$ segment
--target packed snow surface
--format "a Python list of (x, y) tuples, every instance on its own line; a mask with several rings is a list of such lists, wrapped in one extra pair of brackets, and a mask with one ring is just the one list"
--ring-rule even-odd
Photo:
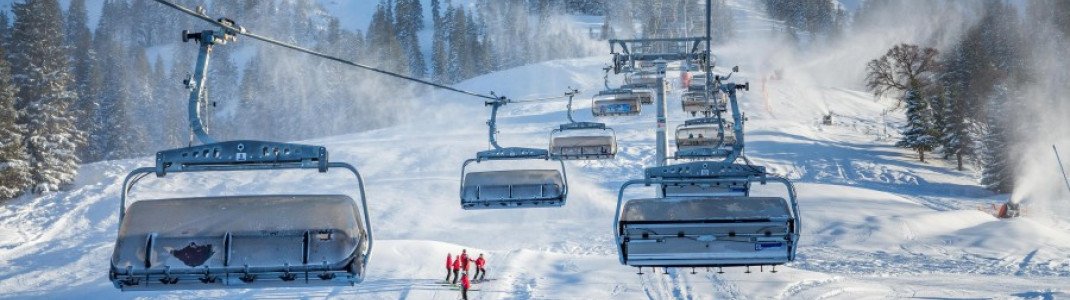
[[(613, 217), (620, 183), (641, 176), (643, 167), (654, 165), (654, 108), (646, 105), (641, 116), (602, 119), (615, 129), (620, 147), (615, 160), (567, 163), (570, 196), (565, 207), (516, 210), (463, 211), (459, 206), (460, 163), (489, 147), (485, 123), (489, 111), (479, 99), (442, 92), (428, 94), (408, 125), (299, 142), (327, 146), (332, 160), (353, 163), (366, 178), (369, 208), (376, 241), (365, 282), (355, 287), (121, 293), (106, 279), (117, 228), (120, 187), (127, 171), (152, 164), (151, 158), (85, 164), (70, 191), (12, 200), (0, 205), (0, 298), (85, 299), (162, 298), (278, 298), (457, 299), (460, 292), (440, 285), (446, 253), (486, 253), (490, 280), (476, 285), (473, 299), (722, 299), (1003, 298), (1053, 299), (1070, 295), (1070, 230), (1030, 218), (999, 220), (980, 210), (1005, 199), (978, 188), (974, 172), (960, 172), (936, 158), (920, 164), (911, 151), (893, 147), (902, 115), (864, 91), (821, 85), (788, 68), (779, 79), (770, 76), (778, 67), (757, 63), (766, 52), (716, 48), (721, 62), (740, 64), (743, 72), (733, 76), (734, 81), (751, 83), (751, 91), (740, 94), (741, 107), (747, 114), (746, 152), (751, 160), (795, 181), (798, 189), (803, 230), (797, 261), (776, 270), (726, 269), (724, 275), (705, 270), (673, 269), (636, 275), (636, 270), (619, 264), (613, 240)], [(212, 195), (292, 193), (354, 193), (355, 182), (343, 174), (294, 171), (218, 174), (179, 174), (146, 180), (131, 193), (134, 199)], [(540, 63), (489, 74), (456, 85), (462, 88), (520, 99), (562, 94), (569, 86), (583, 90), (575, 105), (578, 120), (590, 121), (590, 96), (602, 88), (602, 67), (610, 60), (609, 56)], [(500, 144), (507, 146), (546, 147), (550, 129), (565, 121), (564, 102), (507, 105), (501, 113)], [(670, 127), (688, 118), (681, 110), (678, 90), (667, 94)], [(823, 114), (834, 115), (833, 125), (820, 125)], [(484, 163), (474, 168), (501, 168), (507, 166)], [(784, 192), (760, 187), (756, 194)], [(325, 0), (328, 5), (356, 5)]]

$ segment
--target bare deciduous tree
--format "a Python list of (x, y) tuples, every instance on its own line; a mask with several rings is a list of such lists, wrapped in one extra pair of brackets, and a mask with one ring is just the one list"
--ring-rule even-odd
[(939, 68), (937, 60), (938, 52), (935, 48), (922, 48), (916, 45), (901, 44), (893, 47), (882, 57), (870, 61), (867, 65), (866, 86), (878, 97), (893, 94), (898, 101), (897, 108), (902, 105), (902, 99), (907, 91), (923, 92), (934, 82), (933, 78)]

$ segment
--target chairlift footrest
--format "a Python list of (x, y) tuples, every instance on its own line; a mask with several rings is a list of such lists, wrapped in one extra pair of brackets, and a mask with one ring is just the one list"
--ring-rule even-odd
[(506, 147), (508, 148), (495, 149), (483, 151), (477, 153), (477, 160), (481, 161), (486, 160), (501, 160), (524, 159), (549, 159), (549, 152), (545, 149), (526, 148), (518, 147)]
[(764, 179), (767, 174), (765, 167), (736, 164), (725, 164), (718, 162), (693, 162), (660, 167), (654, 167), (645, 169), (645, 178), (652, 178), (683, 179), (703, 179), (738, 178), (755, 178)]
[(326, 172), (328, 164), (328, 153), (325, 147), (319, 146), (262, 141), (240, 140), (215, 143), (161, 151), (156, 154), (156, 175), (162, 177), (168, 173), (183, 172), (191, 172), (211, 170), (240, 170), (282, 168), (315, 168), (322, 172)]
[(607, 127), (605, 123), (589, 122), (575, 122), (573, 123), (561, 124), (558, 129), (562, 131), (571, 130), (577, 130), (596, 129), (600, 129), (605, 130)]

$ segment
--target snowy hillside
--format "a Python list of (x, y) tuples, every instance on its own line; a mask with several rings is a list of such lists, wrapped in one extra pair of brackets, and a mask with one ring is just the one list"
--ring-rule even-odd
[[(326, 145), (335, 160), (353, 162), (367, 177), (372, 220), (377, 239), (366, 282), (357, 287), (173, 292), (159, 294), (119, 293), (105, 277), (115, 233), (119, 184), (127, 171), (150, 160), (104, 162), (83, 166), (76, 190), (33, 199), (19, 199), (0, 207), (0, 297), (67, 298), (188, 297), (312, 297), (343, 296), (382, 299), (454, 299), (457, 293), (433, 285), (441, 276), (442, 256), (463, 248), (488, 254), (491, 281), (480, 284), (476, 299), (542, 298), (749, 298), (965, 297), (1066, 295), (1070, 282), (1069, 233), (1028, 219), (1000, 221), (973, 208), (991, 203), (968, 175), (910, 161), (901, 149), (891, 147), (888, 139), (879, 137), (883, 106), (863, 92), (798, 85), (789, 80), (759, 82), (757, 73), (747, 72), (741, 75), (757, 87), (741, 99), (751, 121), (748, 131), (750, 157), (798, 181), (805, 227), (798, 261), (779, 272), (744, 274), (741, 269), (729, 269), (726, 274), (672, 270), (668, 275), (648, 273), (642, 276), (617, 263), (610, 225), (617, 187), (652, 162), (652, 116), (610, 120), (622, 143), (619, 158), (610, 162), (568, 163), (572, 194), (564, 208), (511, 211), (461, 211), (456, 194), (460, 163), (486, 147), (484, 122), (486, 111), (477, 100), (461, 98), (428, 103), (426, 122), (306, 142)], [(261, 174), (232, 174), (225, 177), (183, 176), (151, 181), (135, 190), (134, 198), (171, 196), (285, 192), (312, 193), (343, 190), (351, 184), (342, 176)], [(601, 84), (599, 68), (607, 57), (549, 62), (486, 75), (461, 84), (465, 88), (494, 91), (518, 97), (564, 91), (568, 85), (592, 92)], [(502, 131), (502, 144), (538, 147), (546, 143), (547, 130), (564, 119), (563, 103), (508, 107)], [(818, 126), (818, 117), (830, 106), (843, 116), (832, 126)], [(671, 109), (671, 123), (686, 118), (678, 109)], [(589, 119), (585, 97), (579, 115)], [(326, 191), (306, 182), (324, 182)], [(531, 80), (533, 75), (554, 80)]]
[[(747, 117), (746, 156), (797, 183), (803, 226), (797, 260), (776, 271), (732, 268), (721, 274), (705, 270), (675, 269), (636, 275), (636, 270), (619, 264), (612, 234), (617, 191), (623, 181), (641, 176), (643, 168), (654, 165), (654, 107), (646, 106), (641, 116), (600, 119), (616, 131), (620, 149), (615, 160), (566, 163), (570, 195), (564, 207), (514, 210), (463, 211), (458, 202), (461, 162), (488, 148), (486, 121), (490, 111), (480, 99), (437, 91), (414, 100), (408, 122), (380, 129), (298, 142), (326, 146), (332, 160), (348, 162), (359, 168), (366, 181), (371, 220), (376, 240), (364, 283), (351, 287), (120, 293), (106, 277), (118, 226), (119, 192), (127, 171), (154, 163), (152, 157), (84, 164), (71, 190), (37, 197), (25, 196), (0, 204), (0, 299), (121, 299), (144, 298), (185, 299), (224, 298), (459, 299), (459, 292), (441, 285), (443, 260), (448, 253), (486, 253), (489, 280), (474, 286), (473, 299), (826, 299), (913, 298), (930, 299), (997, 298), (1056, 299), (1070, 296), (1070, 228), (1030, 217), (1002, 221), (979, 209), (1008, 200), (978, 187), (975, 171), (956, 171), (939, 159), (919, 164), (911, 150), (894, 147), (903, 114), (889, 111), (891, 100), (879, 100), (852, 84), (834, 84), (815, 76), (858, 66), (831, 59), (810, 64), (799, 63), (768, 42), (754, 37), (715, 50), (722, 74), (738, 63), (742, 72), (732, 76), (734, 81), (751, 83), (751, 91), (741, 93), (741, 106)], [(245, 194), (356, 194), (353, 180), (338, 173), (272, 172), (199, 175), (182, 174), (144, 180), (130, 195), (135, 199)], [(590, 97), (602, 88), (602, 69), (610, 59), (609, 55), (539, 63), (486, 74), (455, 85), (466, 90), (495, 93), (518, 99), (563, 94), (569, 86), (583, 91), (575, 106), (578, 121), (591, 121)], [(507, 105), (500, 114), (500, 143), (504, 146), (546, 147), (550, 130), (567, 119), (564, 102)], [(768, 21), (744, 1), (730, 1), (744, 32), (770, 31)], [(670, 129), (688, 118), (680, 109), (680, 91), (667, 94)], [(356, 9), (375, 1), (320, 1), (331, 9)], [(833, 125), (821, 125), (821, 117), (832, 113)], [(834, 64), (849, 64), (837, 70), (821, 69)], [(671, 71), (669, 81), (679, 81)]]

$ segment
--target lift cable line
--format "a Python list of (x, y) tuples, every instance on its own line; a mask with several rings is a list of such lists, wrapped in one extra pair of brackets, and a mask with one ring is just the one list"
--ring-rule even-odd
[(223, 18), (217, 20), (207, 16), (203, 11), (195, 11), (190, 9), (166, 0), (154, 0), (157, 2), (220, 27), (224, 29), (228, 34), (245, 36), (271, 44), (340, 63), (385, 75), (459, 93), (471, 96), (492, 100), (499, 100), (495, 96), (468, 91), (437, 83), (393, 72), (362, 64), (349, 60), (315, 51), (310, 49), (282, 42), (272, 38), (252, 33), (240, 26), (238, 26), (231, 20)]

